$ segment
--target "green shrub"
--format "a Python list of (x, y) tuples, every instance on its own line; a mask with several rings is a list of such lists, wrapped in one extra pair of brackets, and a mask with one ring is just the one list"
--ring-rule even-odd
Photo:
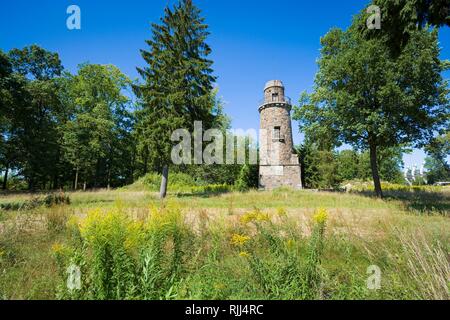
[[(205, 194), (214, 194), (230, 192), (234, 189), (232, 186), (224, 184), (216, 184), (206, 185), (196, 181), (189, 175), (184, 173), (174, 172), (169, 174), (169, 183), (168, 188), (169, 192), (180, 193)], [(143, 189), (154, 192), (158, 192), (160, 189), (161, 179), (161, 175), (154, 173), (150, 173), (138, 180), (136, 183), (126, 188), (131, 189)]]
[(249, 190), (253, 188), (257, 188), (258, 186), (258, 167), (256, 166), (248, 165), (246, 164), (242, 166), (239, 176), (236, 182), (235, 181), (235, 186), (236, 190), (240, 192), (244, 192)]
[[(321, 279), (321, 260), (323, 252), (324, 232), (327, 216), (325, 210), (320, 210), (314, 218), (315, 222), (313, 233), (307, 246), (299, 235), (295, 226), (290, 225), (285, 210), (281, 208), (276, 214), (282, 223), (273, 223), (274, 217), (257, 209), (242, 216), (240, 220), (247, 228), (247, 234), (254, 226), (258, 232), (253, 235), (253, 239), (240, 235), (235, 235), (232, 240), (233, 244), (240, 247), (240, 255), (247, 258), (253, 280), (262, 291), (265, 299), (312, 299), (320, 296)], [(302, 256), (302, 247), (307, 248), (307, 257)]]
[(175, 295), (181, 276), (185, 248), (182, 247), (188, 243), (185, 238), (188, 234), (184, 225), (184, 217), (178, 208), (170, 206), (159, 210), (153, 209), (145, 222), (134, 222), (119, 209), (114, 210), (104, 213), (100, 210), (91, 211), (85, 220), (78, 223), (71, 222), (72, 233), (77, 235), (68, 250), (60, 250), (61, 246), (56, 246), (55, 253), (60, 269), (62, 280), (66, 279), (65, 270), (74, 263), (79, 266), (82, 272), (82, 289), (73, 292), (67, 289), (64, 282), (60, 285), (60, 297), (64, 298), (109, 300), (134, 299), (169, 299)]
[(231, 192), (233, 189), (231, 186), (227, 185), (208, 185), (204, 186), (196, 186), (191, 188), (191, 192), (194, 194), (215, 194)]
[[(169, 178), (169, 187), (168, 185), (169, 190), (177, 192), (187, 190), (188, 192), (191, 187), (196, 186), (195, 180), (187, 174), (174, 172), (175, 173), (170, 173)], [(140, 179), (145, 187), (152, 191), (159, 191), (161, 182), (161, 174), (151, 173)]]

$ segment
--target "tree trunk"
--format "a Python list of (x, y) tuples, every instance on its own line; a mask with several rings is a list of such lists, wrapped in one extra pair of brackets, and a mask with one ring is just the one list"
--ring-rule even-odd
[(164, 199), (166, 197), (167, 193), (168, 179), (169, 172), (169, 168), (166, 164), (163, 168), (162, 177), (162, 179), (160, 191), (160, 199)]
[(100, 165), (100, 161), (98, 158), (97, 160), (95, 172), (94, 179), (94, 188), (95, 190), (98, 186), (99, 169)]
[(83, 185), (83, 191), (86, 191), (87, 187), (87, 182), (85, 181)]
[(108, 164), (107, 167), (108, 167), (107, 172), (107, 188), (108, 192), (110, 190), (111, 182), (111, 171), (110, 164)]
[(130, 175), (126, 181), (127, 181), (127, 184), (132, 184), (134, 181), (134, 172), (136, 164), (136, 157), (134, 152), (133, 151), (132, 161), (132, 165), (130, 167)]
[(28, 188), (30, 192), (34, 192), (35, 190), (34, 178), (32, 177), (30, 177), (28, 183)]
[(79, 173), (79, 169), (77, 169), (76, 172), (74, 186), (74, 190), (77, 191), (78, 187), (78, 181)]
[(109, 160), (107, 164), (108, 168), (107, 177), (107, 189), (110, 190), (111, 182), (111, 169), (113, 161), (113, 154), (111, 150)]
[(57, 169), (53, 177), (53, 183), (52, 190), (57, 190), (59, 186), (59, 176), (58, 178), (59, 174)]
[(5, 169), (5, 172), (3, 182), (3, 190), (6, 190), (7, 188), (7, 182), (9, 170), (9, 165), (7, 165)]
[(148, 172), (148, 156), (146, 152), (144, 155), (144, 174), (145, 176)]
[(383, 198), (383, 196), (380, 179), (378, 168), (377, 151), (377, 147), (374, 143), (370, 143), (370, 158), (372, 173), (375, 190), (376, 196), (379, 198)]

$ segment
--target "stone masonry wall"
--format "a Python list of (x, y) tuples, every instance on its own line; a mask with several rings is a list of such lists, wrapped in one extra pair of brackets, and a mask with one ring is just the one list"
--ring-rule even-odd
[[(264, 92), (265, 96), (265, 100), (264, 105), (260, 107), (260, 128), (263, 132), (260, 147), (260, 189), (271, 190), (284, 186), (287, 186), (298, 189), (302, 188), (301, 179), (301, 169), (298, 156), (293, 153), (293, 147), (292, 126), (290, 114), (291, 110), (290, 104), (285, 103), (284, 88), (281, 81), (272, 81), (268, 83)], [(281, 139), (274, 139), (273, 133), (275, 128), (279, 126)], [(277, 95), (273, 96), (274, 92)]]

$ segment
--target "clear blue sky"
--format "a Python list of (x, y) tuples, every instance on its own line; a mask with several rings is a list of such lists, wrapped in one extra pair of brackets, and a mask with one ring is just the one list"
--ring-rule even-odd
[[(280, 0), (276, 1), (258, 0), (193, 0), (202, 10), (211, 31), (209, 42), (213, 50), (214, 67), (221, 95), (226, 103), (226, 111), (232, 118), (234, 128), (259, 128), (257, 105), (262, 96), (263, 86), (267, 80), (280, 79), (285, 83), (287, 93), (296, 102), (301, 91), (312, 89), (315, 74), (317, 70), (316, 60), (319, 54), (320, 38), (332, 27), (346, 28), (351, 22), (352, 16), (361, 10), (369, 0), (336, 1), (332, 0)], [(88, 0), (31, 0), (27, 1), (3, 1), (0, 11), (0, 48), (6, 51), (15, 47), (37, 44), (49, 50), (58, 52), (66, 69), (74, 72), (78, 64), (85, 62), (116, 65), (131, 78), (137, 78), (136, 66), (144, 65), (138, 49), (146, 48), (144, 40), (150, 38), (150, 22), (158, 22), (167, 3), (174, 4), (175, 0), (130, 0), (126, 1)], [(69, 31), (66, 27), (67, 7), (73, 4), (79, 5), (82, 15), (82, 31)], [(441, 31), (442, 58), (450, 59), (450, 29), (446, 28)], [(423, 161), (424, 153), (417, 150), (413, 155), (405, 155), (405, 165), (419, 164)], [(294, 134), (297, 143), (302, 138), (296, 129)]]

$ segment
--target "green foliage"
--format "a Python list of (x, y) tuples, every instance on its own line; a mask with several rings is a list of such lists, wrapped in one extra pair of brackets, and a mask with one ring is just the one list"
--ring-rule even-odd
[[(132, 142), (131, 135), (132, 117), (129, 110), (131, 100), (124, 94), (124, 90), (130, 89), (131, 82), (117, 67), (110, 65), (104, 66), (103, 65), (80, 65), (77, 76), (69, 76), (65, 79), (67, 91), (65, 93), (73, 111), (72, 115), (62, 128), (63, 135), (62, 142), (65, 158), (72, 168), (75, 174), (76, 185), (80, 182), (89, 183), (95, 187), (100, 185), (107, 186), (122, 184), (131, 180), (132, 176), (126, 166), (132, 159)], [(125, 181), (118, 180), (121, 175)]]
[(119, 208), (104, 214), (99, 209), (91, 212), (83, 222), (71, 221), (72, 227), (79, 231), (71, 246), (67, 246), (58, 244), (53, 247), (54, 256), (59, 262), (60, 274), (64, 276), (65, 271), (70, 264), (75, 263), (81, 267), (83, 273), (82, 282), (82, 288), (78, 290), (70, 290), (66, 288), (64, 283), (60, 288), (60, 298), (73, 299), (99, 299), (103, 300), (132, 299), (170, 299), (175, 294), (180, 282), (189, 234), (184, 225), (184, 218), (178, 208), (170, 206), (160, 210), (152, 209), (149, 215), (144, 221), (136, 222), (129, 219)]
[[(248, 285), (253, 285), (252, 290), (260, 291), (266, 299), (309, 299), (318, 297), (320, 278), (318, 274), (323, 248), (325, 218), (315, 216), (316, 230), (310, 240), (308, 257), (304, 261), (297, 245), (300, 238), (287, 240), (280, 237), (280, 231), (295, 235), (291, 225), (278, 225), (271, 222), (272, 217), (259, 211), (247, 214), (241, 218), (241, 229), (246, 230), (253, 225), (259, 231), (252, 238), (234, 233), (229, 243), (230, 249), (226, 249), (227, 244), (223, 242), (223, 234), (216, 234), (213, 229), (205, 229), (201, 239), (190, 232), (179, 209), (170, 206), (159, 210), (152, 209), (148, 217), (142, 222), (132, 222), (119, 208), (103, 214), (100, 210), (92, 211), (84, 221), (71, 220), (69, 228), (78, 230), (77, 235), (69, 245), (55, 244), (52, 250), (59, 267), (62, 278), (66, 278), (65, 271), (70, 264), (75, 263), (82, 269), (82, 289), (70, 290), (65, 287), (65, 283), (60, 286), (60, 297), (66, 299), (143, 299), (147, 300), (180, 298), (184, 294), (190, 295), (197, 284), (193, 283), (197, 273), (202, 274), (220, 260), (218, 249), (228, 255), (235, 255), (248, 271)], [(212, 240), (213, 248), (209, 249), (203, 266), (190, 266), (188, 258), (194, 254), (186, 251), (193, 242), (201, 246), (208, 244), (208, 239)], [(186, 271), (194, 273), (186, 279)], [(213, 294), (210, 290), (205, 290), (204, 294)], [(279, 215), (281, 219), (286, 219), (286, 215)], [(209, 284), (205, 280), (203, 285)], [(218, 275), (216, 270), (214, 277)]]
[(4, 178), (4, 189), (7, 185), (8, 172), (18, 171), (26, 180), (30, 189), (37, 189), (56, 180), (57, 170), (54, 164), (59, 162), (60, 149), (58, 144), (59, 134), (57, 129), (61, 122), (63, 111), (58, 96), (59, 87), (57, 81), (63, 69), (58, 54), (49, 52), (34, 45), (20, 50), (15, 48), (8, 53), (7, 74), (3, 85), (6, 86), (8, 103), (0, 112), (2, 136), (1, 160), (6, 172)]
[(441, 74), (446, 68), (446, 64), (439, 60), (440, 51), (437, 39), (437, 32), (426, 30), (415, 31), (398, 57), (392, 57), (387, 46), (379, 39), (365, 39), (360, 36), (354, 23), (347, 31), (333, 29), (321, 40), (322, 46), (315, 91), (310, 97), (302, 97), (300, 107), (295, 110), (295, 119), (300, 120), (300, 127), (309, 138), (326, 137), (328, 148), (337, 142), (350, 144), (357, 149), (370, 151), (372, 174), (378, 196), (383, 196), (379, 184), (378, 151), (408, 145), (419, 146), (433, 136), (433, 133), (446, 125), (448, 113), (448, 87)]
[[(175, 172), (171, 174), (167, 191), (175, 193), (211, 194), (231, 192), (234, 188), (230, 185), (224, 184), (208, 184), (201, 181), (197, 181), (189, 175), (184, 173)], [(135, 184), (124, 188), (128, 190), (145, 190), (154, 192), (158, 192), (160, 187), (161, 175), (156, 173), (151, 173), (139, 179)]]
[[(324, 243), (324, 232), (326, 215), (319, 219), (314, 218), (314, 229), (308, 244), (306, 239), (296, 236), (293, 226), (289, 222), (283, 209), (280, 209), (277, 214), (283, 223), (279, 224), (273, 223), (273, 217), (258, 210), (248, 213), (241, 218), (241, 222), (247, 225), (252, 224), (257, 227), (258, 233), (248, 246), (250, 251), (248, 259), (251, 272), (257, 284), (261, 289), (267, 299), (311, 299), (320, 298), (320, 288), (322, 280), (320, 269)], [(302, 255), (303, 249), (307, 249), (307, 255)], [(288, 234), (287, 239), (279, 234)], [(322, 210), (322, 216), (326, 210)]]
[(371, 30), (367, 28), (366, 21), (370, 13), (363, 11), (358, 22), (360, 32), (367, 38), (376, 38), (381, 40), (386, 43), (394, 55), (399, 55), (402, 49), (406, 46), (413, 36), (415, 31), (426, 27), (429, 25), (437, 27), (446, 26), (450, 26), (450, 8), (448, 0), (402, 0), (398, 1), (384, 0), (373, 0), (370, 5), (376, 5), (381, 9), (382, 25), (381, 30)]
[(428, 157), (426, 158), (425, 167), (427, 171), (427, 180), (429, 184), (433, 184), (437, 182), (444, 182), (450, 180), (450, 165), (447, 160), (450, 153), (450, 131), (445, 134), (437, 137), (431, 141), (429, 145), (426, 146), (426, 152), (428, 153)]
[(254, 165), (248, 165), (246, 164), (242, 166), (239, 176), (235, 183), (235, 187), (237, 191), (244, 192), (249, 190), (253, 188), (257, 188), (258, 186), (258, 167)]
[(344, 150), (339, 153), (337, 161), (338, 161), (338, 171), (340, 176), (343, 181), (347, 181), (356, 179), (360, 176), (360, 172), (362, 165), (360, 162), (360, 155), (356, 151), (352, 150)]
[[(316, 213), (314, 217), (314, 224), (312, 233), (308, 249), (307, 260), (305, 270), (306, 278), (306, 282), (310, 291), (315, 292), (320, 292), (322, 277), (320, 268), (324, 247), (324, 237), (326, 222), (328, 218), (328, 212), (324, 209), (319, 209)], [(309, 298), (317, 298), (317, 294), (315, 295), (310, 295)]]
[(426, 177), (427, 179), (427, 183), (432, 184), (439, 182), (445, 182), (450, 181), (450, 169), (448, 163), (447, 165), (438, 160), (433, 157), (427, 157), (425, 160), (425, 167), (427, 171)]
[[(369, 152), (360, 152), (353, 150), (331, 151), (318, 149), (318, 145), (305, 142), (299, 149), (300, 158), (302, 165), (305, 186), (309, 188), (320, 189), (339, 188), (345, 181), (360, 180), (367, 181), (372, 179), (370, 159)], [(403, 183), (404, 181), (401, 169), (403, 165), (402, 155), (402, 150), (398, 148), (380, 150), (378, 157), (380, 176), (383, 181), (395, 183)]]
[(0, 84), (0, 98), (2, 106), (0, 110), (0, 129), (2, 133), (0, 144), (0, 165), (4, 171), (3, 184), (4, 189), (15, 187), (17, 179), (25, 180), (31, 190), (47, 190), (74, 185), (74, 179), (93, 187), (122, 185), (133, 181), (133, 154), (134, 150), (131, 132), (133, 125), (133, 119), (130, 100), (123, 92), (130, 88), (131, 82), (116, 67), (84, 64), (80, 66), (77, 75), (63, 74), (63, 68), (57, 54), (34, 45), (20, 50), (12, 49), (7, 56), (2, 53), (0, 57), (1, 72), (4, 76)]
[[(259, 170), (258, 165), (250, 164), (250, 154), (254, 154), (258, 155), (258, 150), (256, 144), (251, 137), (242, 137), (229, 130), (227, 122), (217, 124), (217, 128), (220, 128), (224, 137), (226, 137), (226, 144), (224, 140), (223, 146), (224, 164), (198, 165), (191, 165), (175, 167), (174, 170), (189, 173), (198, 183), (205, 184), (218, 184), (235, 185), (239, 178), (246, 165), (249, 169), (249, 174), (245, 183), (248, 186), (243, 188), (258, 188), (258, 180)], [(227, 150), (228, 145), (231, 144), (228, 139), (232, 139), (234, 144), (234, 160), (232, 164), (227, 163), (226, 158), (231, 150)], [(242, 146), (245, 151), (245, 159), (244, 164), (238, 164), (239, 160), (238, 149), (239, 151)]]
[(305, 185), (309, 188), (321, 189), (334, 188), (338, 186), (340, 181), (339, 178), (335, 151), (323, 150), (318, 149), (316, 145), (312, 144), (313, 145), (307, 145), (299, 152), (303, 152), (302, 158), (304, 174)]
[[(405, 182), (401, 168), (403, 167), (403, 152), (401, 148), (389, 148), (387, 149), (379, 150), (377, 156), (378, 161), (380, 178), (384, 181), (388, 182), (401, 184)], [(370, 159), (370, 154), (368, 151), (359, 154), (358, 165), (358, 172), (357, 176), (352, 179), (370, 180), (372, 179)]]
[(194, 194), (207, 194), (211, 195), (224, 193), (228, 193), (234, 191), (234, 187), (226, 184), (219, 185), (221, 184), (213, 184), (211, 185), (197, 186), (191, 187), (190, 191)]
[[(196, 186), (195, 180), (190, 176), (186, 174), (182, 173), (172, 173), (169, 180), (169, 185), (168, 187), (169, 191), (175, 191), (188, 190), (194, 186)], [(143, 185), (145, 189), (156, 192), (159, 191), (161, 180), (161, 175), (156, 173), (150, 173), (139, 179), (136, 186)]]

